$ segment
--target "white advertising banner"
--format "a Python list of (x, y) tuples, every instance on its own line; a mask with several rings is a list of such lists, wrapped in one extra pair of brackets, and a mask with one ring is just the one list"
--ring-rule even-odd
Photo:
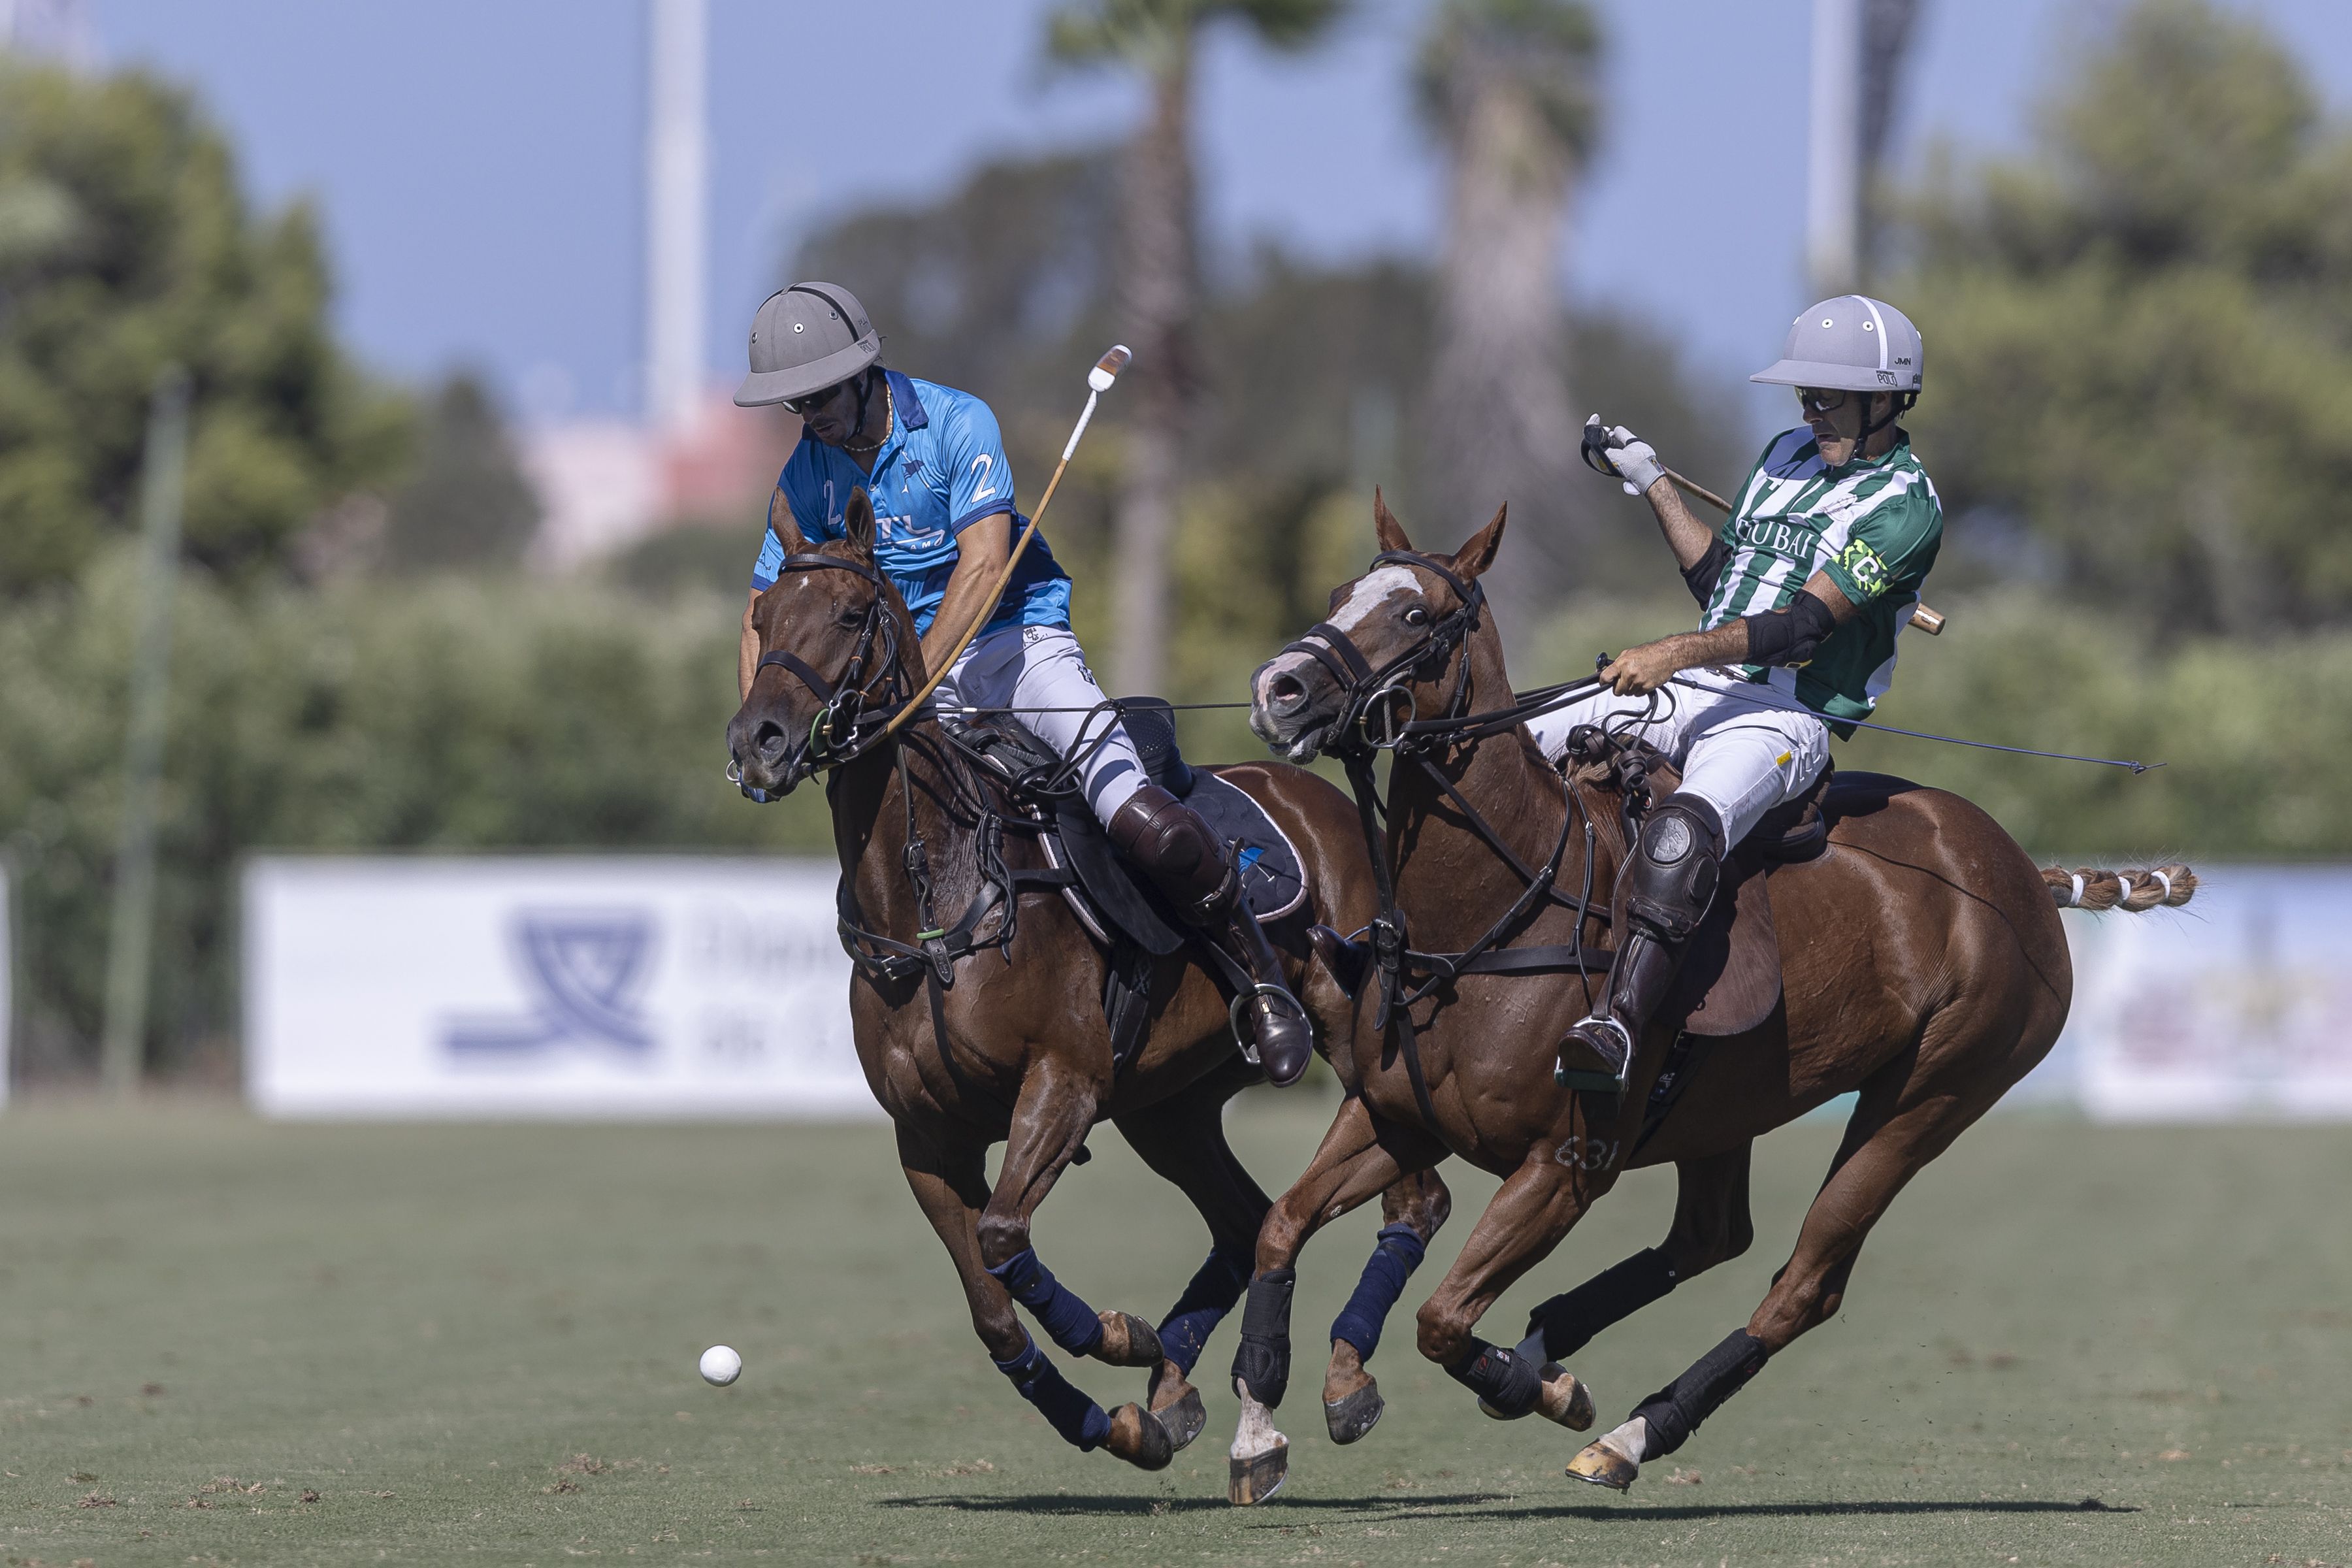
[(2352, 871), (2342, 867), (2200, 867), (2200, 887), (2186, 909), (2140, 914), (2065, 915), (2075, 969), (2074, 1005), (2054, 1068), (2072, 1067), (2084, 1108), (2096, 1120), (2170, 1121), (2250, 1119), (2352, 1119)]
[(879, 1116), (854, 1053), (846, 1002), (850, 966), (835, 935), (835, 868), (830, 861), (704, 858), (284, 858), (255, 859), (244, 874), (245, 1060), (249, 1099), (265, 1114), (289, 1118), (831, 1118)]

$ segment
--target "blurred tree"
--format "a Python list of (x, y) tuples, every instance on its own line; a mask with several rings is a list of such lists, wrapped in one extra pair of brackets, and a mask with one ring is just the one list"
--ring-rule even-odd
[(415, 475), (392, 499), (385, 529), (384, 554), (387, 564), (404, 571), (491, 568), (518, 564), (536, 531), (541, 514), (536, 493), (520, 470), (499, 414), (481, 381), (468, 373), (450, 375), (436, 395), (425, 419)]
[(196, 393), (186, 497), (185, 546), (191, 557), (221, 569), (275, 560), (305, 521), (347, 490), (379, 479), (397, 465), (404, 437), (404, 405), (356, 374), (331, 342), (326, 312), (329, 284), (313, 213), (299, 202), (272, 218), (255, 218), (245, 207), (227, 145), (184, 93), (136, 71), (92, 80), (0, 58), (0, 593), (68, 578), (110, 531), (130, 530), (149, 385), (162, 364), (177, 359), (192, 370)]
[(1584, 0), (1445, 0), (1433, 15), (1417, 66), (1420, 104), (1447, 156), (1448, 207), (1436, 301), (1437, 340), (1428, 404), (1435, 476), (1448, 510), (1484, 518), (1507, 500), (1513, 507), (1522, 568), (1491, 587), (1505, 626), (1522, 633), (1589, 557), (1599, 532), (1595, 510), (1604, 499), (1580, 472), (1576, 453), (1581, 419), (1568, 399), (1562, 262), (1570, 186), (1594, 144), (1598, 110), (1594, 73), (1602, 41), (1597, 19)]
[(1912, 277), (1898, 290), (1929, 343), (1928, 393), (1911, 422), (1928, 453), (1963, 549), (2042, 567), (2068, 587), (2105, 604), (2128, 603), (2170, 637), (2209, 628), (2257, 637), (2352, 616), (2352, 531), (2339, 519), (2352, 479), (2352, 134), (2323, 121), (2314, 89), (2291, 56), (2253, 20), (2199, 0), (2141, 0), (2066, 59), (2065, 74), (2041, 106), (2029, 155), (1958, 174), (1947, 156), (1911, 204)]
[(1312, 43), (1345, 8), (1346, 0), (1069, 0), (1050, 19), (1046, 46), (1051, 58), (1068, 64), (1118, 62), (1144, 77), (1150, 93), (1147, 122), (1129, 148), (1121, 200), (1118, 329), (1138, 357), (1128, 398), (1136, 407), (1125, 451), (1125, 478), (1117, 510), (1118, 630), (1112, 659), (1117, 683), (1127, 691), (1156, 691), (1163, 685), (1170, 611), (1169, 563), (1177, 521), (1183, 443), (1198, 374), (1192, 337), (1197, 308), (1197, 237), (1190, 124), (1192, 83), (1199, 37), (1207, 26), (1234, 20), (1272, 47), (1297, 50)]

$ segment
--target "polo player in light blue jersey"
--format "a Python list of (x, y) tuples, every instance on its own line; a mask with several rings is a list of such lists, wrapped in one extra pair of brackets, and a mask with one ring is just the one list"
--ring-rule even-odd
[[(927, 668), (936, 668), (980, 615), (1025, 519), (1016, 513), (1013, 479), (993, 412), (978, 397), (881, 366), (879, 337), (857, 299), (838, 285), (808, 280), (772, 294), (756, 313), (750, 345), (751, 372), (733, 399), (740, 406), (782, 404), (803, 419), (803, 436), (781, 472), (751, 587), (753, 605), (782, 569), (785, 523), (812, 543), (841, 539), (852, 492), (866, 489), (876, 514), (875, 560), (904, 600), (920, 637)], [(1115, 847), (1194, 925), (1240, 963), (1256, 984), (1244, 1008), (1260, 1063), (1276, 1086), (1297, 1081), (1312, 1054), (1305, 1011), (1287, 992), (1277, 958), (1244, 900), (1234, 858), (1192, 808), (1149, 779), (1133, 742), (1116, 718), (1104, 740), (1105, 700), (1069, 625), (1070, 580), (1041, 534), (1033, 540), (1000, 601), (937, 689), (941, 709), (1000, 710), (1057, 754), (1081, 757), (1081, 789)], [(761, 646), (747, 607), (739, 668), (740, 694), (748, 700)]]

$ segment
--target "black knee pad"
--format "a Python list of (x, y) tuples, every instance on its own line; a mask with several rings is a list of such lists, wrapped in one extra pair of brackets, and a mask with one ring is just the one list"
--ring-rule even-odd
[(1724, 826), (1715, 808), (1701, 798), (1679, 791), (1651, 810), (1643, 826), (1629, 873), (1628, 915), (1675, 942), (1687, 939), (1709, 907), (1718, 881)]
[(1234, 1377), (1246, 1382), (1252, 1395), (1270, 1408), (1278, 1407), (1286, 1392), (1290, 1367), (1289, 1319), (1297, 1276), (1293, 1268), (1278, 1268), (1257, 1276), (1250, 1281), (1232, 1373)]

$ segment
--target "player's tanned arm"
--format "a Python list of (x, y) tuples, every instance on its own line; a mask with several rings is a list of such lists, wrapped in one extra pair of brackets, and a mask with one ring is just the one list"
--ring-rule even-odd
[(1011, 546), (1013, 513), (1001, 512), (968, 524), (957, 537), (959, 555), (931, 625), (922, 640), (926, 674), (933, 673), (977, 619), (988, 612), (987, 597), (1005, 563)]

